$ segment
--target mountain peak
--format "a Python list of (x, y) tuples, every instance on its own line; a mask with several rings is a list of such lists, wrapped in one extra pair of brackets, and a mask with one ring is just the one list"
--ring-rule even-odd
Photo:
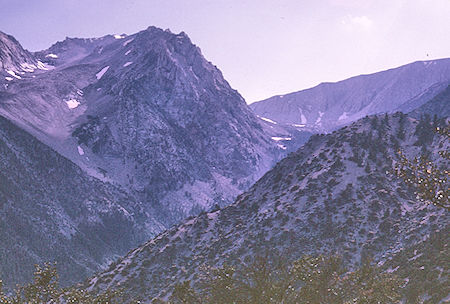
[[(28, 80), (33, 86), (9, 85), (8, 98), (16, 101), (7, 108), (0, 105), (0, 113), (41, 138), (59, 152), (93, 175), (121, 185), (138, 194), (149, 208), (157, 203), (162, 205), (161, 210), (173, 214), (166, 222), (172, 223), (189, 214), (195, 214), (200, 209), (209, 209), (215, 204), (225, 205), (269, 168), (282, 152), (275, 142), (263, 130), (259, 121), (247, 106), (237, 91), (233, 90), (217, 68), (204, 58), (199, 48), (182, 32), (177, 34), (154, 27), (150, 27), (145, 30), (129, 35), (109, 35), (99, 38), (68, 38), (53, 45), (48, 49), (35, 53), (36, 57), (54, 66), (52, 70)], [(35, 96), (34, 85), (46, 94)], [(31, 106), (26, 96), (33, 96), (35, 102)], [(30, 115), (16, 114), (25, 112)]]

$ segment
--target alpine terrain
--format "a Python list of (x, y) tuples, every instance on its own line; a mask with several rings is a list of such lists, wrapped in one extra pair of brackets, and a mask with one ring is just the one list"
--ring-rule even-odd
[(7, 118), (78, 165), (87, 173), (104, 181), (115, 183), (136, 194), (149, 208), (155, 205), (169, 226), (186, 216), (217, 205), (223, 206), (232, 201), (236, 195), (248, 187), (287, 152), (272, 137), (276, 136), (264, 132), (264, 123), (257, 119), (240, 95), (229, 86), (218, 69), (204, 58), (199, 50), (184, 33), (176, 34), (153, 27), (149, 28), (134, 35), (109, 35), (101, 38), (87, 39), (69, 38), (53, 45), (49, 49), (31, 54), (23, 50), (13, 38), (5, 35), (8, 59), (1, 72), (5, 75), (0, 80), (1, 93), (0, 114)]
[[(366, 117), (327, 135), (313, 135), (307, 144), (281, 161), (229, 206), (215, 212), (206, 212), (164, 232), (152, 240), (128, 253), (125, 257), (91, 279), (86, 283), (90, 290), (97, 291), (121, 286), (130, 295), (149, 303), (153, 298), (167, 299), (175, 283), (190, 280), (195, 287), (204, 266), (219, 266), (225, 263), (241, 264), (252, 261), (256, 254), (276, 250), (292, 259), (308, 254), (326, 254), (339, 253), (349, 265), (356, 265), (365, 257), (372, 256), (379, 265), (386, 263), (386, 271), (394, 274), (398, 270), (406, 290), (412, 290), (423, 283), (422, 269), (426, 265), (428, 273), (436, 273), (433, 284), (437, 288), (448, 284), (448, 265), (444, 262), (442, 236), (436, 240), (435, 233), (448, 231), (449, 219), (448, 211), (418, 200), (413, 190), (394, 174), (399, 158), (397, 151), (401, 149), (406, 156), (412, 157), (425, 151), (440, 165), (448, 168), (448, 161), (442, 161), (437, 152), (448, 150), (448, 140), (445, 136), (435, 133), (431, 124), (426, 125), (401, 113)], [(426, 298), (430, 290), (415, 289)], [(404, 272), (405, 263), (409, 268), (409, 272)], [(408, 277), (408, 273), (414, 273), (414, 277)]]
[[(95, 294), (124, 293), (126, 299), (150, 303), (153, 299), (168, 300), (178, 284), (184, 282), (198, 286), (205, 266), (248, 265), (257, 255), (270, 252), (292, 261), (307, 254), (339, 255), (347, 266), (354, 269), (371, 257), (384, 273), (394, 274), (401, 278), (403, 297), (423, 299), (433, 303), (448, 301), (448, 210), (424, 203), (412, 187), (399, 177), (397, 167), (403, 160), (425, 155), (442, 170), (448, 170), (448, 126), (450, 59), (417, 62), (383, 72), (355, 77), (335, 83), (323, 83), (314, 88), (268, 99), (248, 106), (240, 94), (229, 85), (218, 68), (204, 58), (200, 50), (184, 32), (177, 34), (153, 26), (132, 35), (118, 34), (94, 38), (68, 38), (38, 52), (29, 52), (12, 36), (0, 32), (0, 280), (0, 302), (7, 298), (1, 286), (11, 293), (15, 284), (30, 281), (34, 264), (55, 263), (63, 287), (80, 282), (72, 291), (82, 297), (86, 294), (76, 289), (80, 286)], [(40, 302), (63, 301), (61, 292)], [(26, 288), (16, 295), (28, 296)]]
[(358, 76), (334, 83), (322, 83), (312, 88), (288, 94), (275, 96), (262, 101), (256, 102), (250, 105), (253, 111), (258, 115), (279, 124), (294, 126), (300, 130), (308, 130), (316, 132), (329, 132), (359, 119), (367, 115), (387, 112), (392, 113), (398, 111), (407, 113), (419, 107), (447, 88), (450, 83), (450, 58), (437, 60), (416, 62), (392, 69), (372, 74)]
[(176, 34), (152, 27), (133, 35), (110, 35), (93, 39), (68, 38), (52, 45), (49, 49), (33, 53), (24, 50), (15, 38), (0, 32), (0, 138), (3, 149), (0, 158), (0, 204), (1, 244), (0, 277), (8, 288), (31, 277), (33, 263), (60, 261), (61, 283), (66, 284), (85, 278), (113, 259), (188, 216), (229, 204), (285, 155), (306, 141), (310, 133), (274, 127), (256, 117), (239, 94), (229, 86), (218, 69), (204, 58), (199, 50), (184, 33)]

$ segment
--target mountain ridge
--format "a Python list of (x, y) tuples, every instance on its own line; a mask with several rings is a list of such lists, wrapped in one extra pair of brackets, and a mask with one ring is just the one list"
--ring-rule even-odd
[(258, 115), (266, 117), (279, 123), (295, 125), (305, 125), (301, 127), (322, 132), (328, 132), (365, 116), (385, 112), (392, 113), (396, 111), (409, 112), (420, 106), (446, 88), (450, 81), (450, 58), (437, 59), (439, 60), (418, 61), (395, 68), (375, 73), (356, 76), (340, 81), (332, 83), (322, 83), (314, 87), (296, 92), (274, 96), (264, 100), (250, 104), (253, 111)]
[[(262, 124), (248, 108), (240, 94), (231, 88), (218, 69), (204, 58), (199, 48), (193, 44), (185, 33), (176, 34), (153, 27), (129, 36), (108, 35), (97, 39), (69, 38), (33, 55), (50, 67), (43, 73), (27, 73), (19, 80), (5, 81), (6, 89), (1, 92), (0, 113), (78, 165), (89, 174), (108, 182), (117, 183), (135, 193), (151, 205), (159, 204), (163, 213), (175, 215), (168, 219), (168, 225), (199, 209), (207, 209), (216, 204), (226, 205), (286, 153), (263, 129)], [(191, 198), (200, 195), (196, 201)]]
[[(412, 190), (393, 174), (389, 174), (396, 162), (397, 149), (402, 148), (408, 156), (420, 153), (421, 142), (417, 147), (418, 137), (414, 134), (418, 122), (401, 113), (392, 115), (367, 117), (327, 135), (313, 135), (307, 144), (281, 161), (232, 204), (220, 210), (202, 214), (164, 232), (154, 239), (131, 251), (124, 257), (85, 283), (93, 291), (121, 286), (131, 295), (139, 296), (146, 304), (153, 298), (167, 299), (175, 283), (189, 279), (195, 284), (202, 266), (219, 266), (223, 263), (248, 263), (254, 255), (273, 248), (289, 254), (289, 258), (294, 259), (304, 254), (330, 254), (338, 251), (347, 263), (355, 265), (365, 256), (373, 256), (376, 262), (383, 262), (386, 258), (420, 242), (433, 232), (448, 227), (449, 219), (444, 210), (418, 201)], [(441, 144), (448, 148), (448, 142), (436, 135), (428, 149), (435, 157)]]

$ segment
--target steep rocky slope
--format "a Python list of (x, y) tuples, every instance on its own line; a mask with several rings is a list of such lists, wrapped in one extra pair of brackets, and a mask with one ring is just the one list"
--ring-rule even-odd
[(328, 132), (368, 115), (380, 113), (400, 111), (407, 113), (417, 108), (445, 89), (450, 82), (450, 58), (437, 60), (416, 62), (396, 68), (372, 74), (358, 76), (334, 83), (324, 83), (312, 88), (284, 95), (275, 96), (270, 98), (250, 105), (254, 112), (262, 117), (270, 119), (280, 124), (290, 124), (302, 129)]
[(184, 33), (176, 34), (151, 27), (134, 35), (113, 35), (92, 39), (68, 38), (43, 51), (35, 53), (35, 57), (45, 63), (49, 70), (28, 72), (19, 79), (0, 79), (0, 86), (5, 88), (0, 93), (0, 113), (78, 165), (89, 174), (103, 180), (119, 184), (138, 196), (148, 207), (158, 209), (167, 226), (185, 217), (216, 205), (223, 206), (231, 202), (237, 195), (248, 187), (287, 152), (272, 137), (276, 136), (265, 132), (263, 124), (249, 109), (241, 96), (229, 86), (218, 69), (204, 58), (199, 50)]
[(22, 75), (33, 70), (40, 68), (41, 69), (45, 68), (45, 65), (34, 58), (32, 54), (22, 48), (15, 38), (0, 31), (0, 74), (1, 78), (5, 77), (5, 80), (10, 81), (14, 79), (20, 79)]
[[(293, 258), (309, 253), (313, 254), (338, 252), (348, 263), (357, 264), (363, 256), (370, 255), (381, 262), (410, 246), (414, 246), (449, 224), (448, 212), (417, 200), (413, 191), (392, 173), (400, 147), (410, 158), (427, 148), (432, 158), (436, 157), (438, 150), (448, 149), (448, 139), (434, 134), (430, 125), (430, 136), (424, 141), (414, 133), (419, 122), (400, 113), (392, 115), (367, 117), (328, 135), (314, 135), (305, 146), (281, 161), (246, 192), (239, 196), (235, 203), (221, 210), (202, 214), (187, 220), (182, 224), (167, 231), (133, 251), (87, 282), (90, 289), (95, 290), (121, 286), (131, 295), (135, 295), (148, 302), (155, 297), (166, 298), (175, 282), (189, 279), (195, 282), (201, 267), (206, 264), (213, 266), (228, 262), (250, 261), (255, 253), (276, 248)], [(447, 163), (441, 165), (448, 167)]]
[(30, 279), (35, 264), (49, 261), (58, 263), (62, 283), (67, 284), (81, 280), (112, 260), (161, 230), (162, 226), (143, 207), (139, 201), (113, 185), (104, 183), (87, 175), (74, 164), (0, 116), (0, 277), (8, 288)]

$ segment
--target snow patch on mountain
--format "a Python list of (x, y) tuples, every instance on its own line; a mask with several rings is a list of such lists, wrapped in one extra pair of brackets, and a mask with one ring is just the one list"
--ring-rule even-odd
[(258, 116), (260, 119), (273, 124), (277, 124), (277, 122), (265, 117), (262, 117)]
[(290, 137), (271, 137), (272, 140), (277, 141), (287, 140), (288, 141), (293, 139)]
[(32, 73), (33, 72), (34, 72), (37, 67), (34, 64), (22, 63), (20, 65), (23, 71)]
[(77, 108), (80, 104), (80, 102), (75, 99), (71, 99), (67, 101), (66, 102), (66, 103), (69, 109), (73, 109)]
[(52, 67), (48, 65), (47, 65), (44, 63), (38, 60), (37, 63), (37, 68), (43, 70), (48, 70)]
[(315, 120), (315, 125), (319, 125), (321, 124), (321, 120), (324, 114), (324, 112), (319, 111), (318, 114), (319, 115), (316, 121)]
[(301, 124), (305, 124), (307, 123), (307, 119), (303, 113), (303, 110), (300, 108), (298, 108), (298, 109), (300, 113), (300, 122)]
[(103, 76), (107, 71), (108, 71), (109, 67), (110, 66), (107, 66), (103, 68), (96, 74), (96, 77), (99, 81)]
[(21, 79), (21, 76), (18, 75), (17, 76), (15, 72), (11, 70), (7, 70), (7, 73), (14, 77), (18, 79)]
[(125, 47), (135, 39), (133, 38), (131, 39), (130, 39), (124, 42), (123, 45)]
[(348, 113), (347, 112), (343, 112), (339, 117), (338, 120), (344, 120), (348, 118)]

